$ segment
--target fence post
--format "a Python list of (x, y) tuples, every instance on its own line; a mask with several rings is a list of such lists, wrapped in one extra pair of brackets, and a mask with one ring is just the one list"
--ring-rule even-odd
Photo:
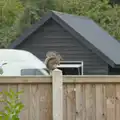
[(52, 75), (52, 95), (53, 95), (52, 97), (53, 101), (52, 99), (53, 109), (53, 120), (63, 120), (63, 78), (62, 71), (58, 69), (54, 69), (56, 70), (53, 70)]

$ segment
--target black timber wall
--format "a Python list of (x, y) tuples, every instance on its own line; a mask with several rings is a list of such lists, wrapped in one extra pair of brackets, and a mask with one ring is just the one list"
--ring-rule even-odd
[(21, 49), (26, 50), (31, 52), (35, 55), (40, 59), (44, 61), (46, 52), (51, 51), (56, 51), (60, 53), (63, 56), (64, 60), (75, 61), (84, 61), (84, 74), (93, 75), (98, 74), (108, 74), (108, 65), (103, 60), (81, 43), (77, 40), (69, 33), (53, 20), (52, 19), (47, 22), (40, 28), (30, 36), (22, 43), (15, 49)]
[(120, 75), (120, 68), (113, 68), (110, 66), (108, 66), (108, 75)]
[(111, 3), (116, 4), (120, 4), (120, 0), (110, 0)]

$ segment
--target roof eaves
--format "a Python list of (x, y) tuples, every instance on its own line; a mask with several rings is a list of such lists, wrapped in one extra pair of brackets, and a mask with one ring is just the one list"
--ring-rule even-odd
[(120, 64), (118, 65), (117, 66), (115, 63), (114, 68), (120, 68)]

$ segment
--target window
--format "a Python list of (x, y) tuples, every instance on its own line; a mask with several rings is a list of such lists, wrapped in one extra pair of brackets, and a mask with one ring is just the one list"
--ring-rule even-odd
[(48, 70), (42, 69), (22, 69), (21, 72), (22, 77), (24, 75), (48, 75), (50, 74), (46, 71)]
[(64, 76), (65, 75), (83, 75), (83, 61), (63, 61), (63, 63), (62, 61), (58, 67), (57, 65), (58, 69), (62, 70)]

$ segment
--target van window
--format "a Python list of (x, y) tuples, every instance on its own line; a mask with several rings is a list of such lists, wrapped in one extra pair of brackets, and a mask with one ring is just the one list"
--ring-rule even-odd
[(43, 69), (39, 70), (41, 69), (22, 69), (21, 71), (21, 75), (48, 75), (48, 73)]

